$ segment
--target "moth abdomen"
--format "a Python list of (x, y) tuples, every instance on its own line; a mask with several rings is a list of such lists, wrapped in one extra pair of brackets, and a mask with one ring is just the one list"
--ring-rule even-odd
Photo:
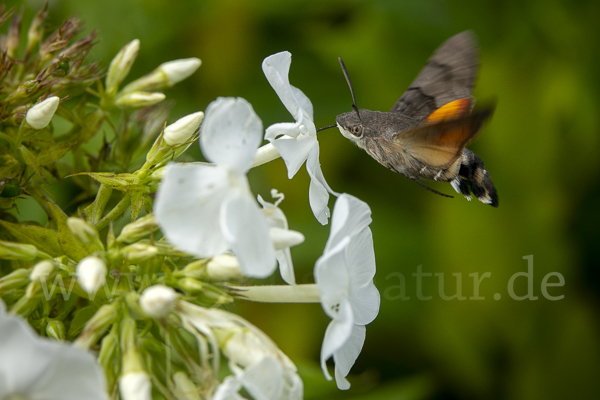
[(457, 177), (451, 181), (452, 187), (459, 193), (469, 200), (471, 199), (471, 193), (479, 200), (484, 203), (492, 205), (494, 207), (498, 207), (499, 203), (497, 192), (488, 172), (485, 168), (483, 162), (478, 156), (468, 149), (465, 148), (460, 160), (461, 164)]

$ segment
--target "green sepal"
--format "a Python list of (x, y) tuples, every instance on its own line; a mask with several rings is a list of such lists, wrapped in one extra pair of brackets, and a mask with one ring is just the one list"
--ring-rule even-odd
[(98, 309), (98, 307), (94, 305), (89, 305), (89, 306), (81, 308), (74, 313), (73, 319), (70, 324), (68, 335), (69, 338), (74, 338), (79, 335), (82, 331), (86, 323), (94, 316)]
[(0, 224), (16, 238), (19, 242), (34, 245), (39, 250), (54, 258), (63, 255), (63, 252), (59, 243), (58, 236), (58, 232), (44, 227), (33, 225), (22, 225), (0, 220)]

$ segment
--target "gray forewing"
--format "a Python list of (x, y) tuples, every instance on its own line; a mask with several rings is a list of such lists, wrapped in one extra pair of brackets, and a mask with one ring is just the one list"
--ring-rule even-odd
[(478, 69), (478, 51), (476, 37), (472, 31), (464, 31), (450, 38), (436, 50), (420, 73), (407, 90), (393, 106), (390, 112), (395, 113), (401, 113), (416, 120), (421, 121), (441, 106), (455, 100), (471, 97)]

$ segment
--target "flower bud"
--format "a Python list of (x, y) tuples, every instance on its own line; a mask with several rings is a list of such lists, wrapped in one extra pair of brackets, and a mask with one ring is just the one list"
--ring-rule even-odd
[(229, 254), (223, 254), (213, 257), (208, 263), (206, 267), (208, 277), (215, 280), (226, 280), (242, 278), (243, 276), (238, 259), (234, 256)]
[(169, 87), (171, 87), (177, 83), (187, 78), (197, 70), (201, 64), (201, 60), (197, 58), (189, 58), (183, 59), (175, 60), (161, 64), (157, 69), (161, 71), (166, 75), (167, 85)]
[(144, 290), (139, 300), (140, 305), (143, 311), (150, 317), (158, 319), (166, 317), (173, 308), (178, 295), (173, 288), (162, 285), (154, 285)]
[(0, 240), (0, 259), (13, 260), (17, 260), (30, 261), (37, 257), (38, 253), (37, 248), (33, 245), (13, 242), (5, 241)]
[(177, 371), (173, 376), (173, 380), (175, 385), (174, 390), (174, 394), (178, 400), (201, 400), (198, 389), (186, 373), (182, 371)]
[(123, 88), (122, 92), (145, 91), (161, 90), (172, 86), (188, 77), (196, 71), (201, 64), (201, 60), (197, 58), (190, 58), (175, 60), (164, 63), (148, 74), (132, 82)]
[(147, 373), (142, 371), (123, 374), (119, 381), (119, 389), (122, 400), (152, 400), (151, 391), (151, 384), (150, 379)]
[(274, 227), (269, 228), (269, 234), (272, 241), (275, 249), (279, 250), (295, 246), (304, 242), (304, 236), (299, 232), (291, 230)]
[(177, 286), (187, 293), (191, 294), (204, 292), (206, 286), (201, 282), (195, 279), (188, 277), (177, 280)]
[(173, 146), (182, 144), (188, 141), (197, 130), (204, 116), (204, 113), (200, 111), (181, 118), (172, 124), (166, 127), (163, 134), (163, 138), (166, 144)]
[(36, 283), (40, 282), (42, 279), (44, 280), (52, 275), (55, 270), (55, 267), (53, 263), (47, 260), (45, 260), (36, 264), (33, 268), (29, 276), (31, 282)]
[(67, 220), (67, 225), (71, 233), (80, 240), (83, 244), (87, 245), (89, 244), (93, 245), (96, 250), (101, 251), (105, 249), (100, 239), (98, 232), (95, 227), (91, 226), (84, 220), (79, 218), (73, 217), (69, 217)]
[(20, 268), (4, 276), (0, 277), (0, 294), (4, 291), (8, 291), (15, 288), (19, 288), (26, 285), (30, 282), (30, 272), (28, 269)]
[(132, 263), (138, 263), (149, 259), (155, 256), (158, 252), (158, 248), (154, 246), (148, 244), (140, 243), (135, 243), (121, 249), (121, 253), (126, 259)]
[(86, 257), (80, 261), (76, 268), (76, 277), (80, 287), (88, 294), (94, 294), (106, 281), (107, 268), (104, 261), (96, 257), (90, 256), (91, 257)]
[(99, 338), (103, 336), (105, 331), (114, 323), (118, 315), (119, 302), (115, 302), (102, 305), (85, 325), (83, 330), (73, 343), (77, 347), (87, 349), (94, 345)]
[(120, 108), (141, 108), (155, 104), (165, 99), (166, 97), (164, 94), (156, 92), (131, 92), (129, 93), (125, 93), (117, 97), (114, 104)]
[(66, 332), (65, 327), (62, 321), (56, 320), (51, 320), (46, 327), (46, 333), (49, 337), (54, 339), (58, 341), (64, 341), (66, 337)]
[(43, 27), (44, 21), (47, 15), (47, 11), (48, 7), (47, 2), (43, 9), (38, 12), (32, 21), (27, 35), (27, 48), (26, 53), (29, 54), (33, 51), (34, 47), (40, 42), (43, 37)]
[(45, 128), (49, 124), (57, 109), (60, 102), (60, 98), (56, 96), (52, 96), (35, 105), (28, 110), (26, 116), (26, 122), (33, 128), (37, 130)]
[(136, 241), (148, 235), (158, 229), (158, 226), (155, 219), (153, 214), (149, 214), (141, 218), (140, 218), (133, 222), (128, 224), (122, 229), (117, 241), (121, 243), (131, 243)]
[(130, 71), (131, 67), (137, 56), (139, 50), (140, 42), (137, 38), (123, 47), (113, 59), (109, 67), (106, 79), (106, 93), (110, 96), (114, 96), (118, 89), (119, 84), (123, 81)]

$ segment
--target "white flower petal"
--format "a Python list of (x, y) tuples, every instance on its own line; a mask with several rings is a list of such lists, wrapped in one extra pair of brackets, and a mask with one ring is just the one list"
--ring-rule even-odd
[(0, 399), (9, 398), (13, 395), (20, 395), (30, 399), (79, 399), (106, 400), (104, 376), (92, 355), (81, 349), (39, 337), (29, 326), (25, 321), (18, 317), (5, 315), (4, 304), (0, 300), (0, 355)]
[(350, 299), (354, 313), (354, 324), (365, 325), (370, 323), (377, 317), (380, 307), (380, 294), (373, 282), (372, 281), (363, 286), (352, 288)]
[(312, 104), (310, 100), (301, 90), (291, 84), (290, 86), (292, 93), (298, 102), (301, 108), (307, 115), (307, 116), (311, 121), (314, 120), (313, 115), (313, 108)]
[(243, 384), (247, 391), (252, 395), (254, 399), (259, 400), (282, 399), (283, 387), (283, 370), (281, 364), (272, 357), (267, 355), (261, 361), (250, 366), (245, 369), (242, 379)]
[(354, 364), (360, 353), (365, 342), (366, 330), (365, 326), (354, 325), (350, 336), (343, 346), (341, 348), (334, 352), (335, 372), (335, 377), (338, 388), (342, 390), (346, 390), (349, 389), (350, 385), (346, 378), (351, 368)]
[(231, 376), (227, 376), (224, 380), (218, 387), (211, 399), (214, 400), (243, 400), (244, 398), (238, 394), (238, 393), (242, 386), (241, 382), (238, 378)]
[(338, 246), (324, 253), (316, 262), (314, 273), (316, 283), (320, 293), (322, 306), (327, 315), (335, 319), (338, 313), (334, 310), (344, 297), (349, 295), (350, 280), (346, 266), (346, 260), (345, 251), (350, 242), (350, 238), (344, 238), (344, 240), (338, 244)]
[(368, 205), (364, 202), (353, 196), (344, 193), (339, 196), (334, 206), (331, 231), (329, 238), (326, 245), (326, 250), (334, 246), (345, 236), (350, 236), (355, 235), (360, 232), (372, 222), (371, 215), (371, 211)]
[(351, 307), (346, 299), (342, 299), (339, 305), (339, 311), (337, 317), (330, 322), (325, 333), (320, 356), (322, 370), (325, 376), (330, 381), (331, 377), (327, 369), (326, 362), (328, 359), (346, 343), (352, 332), (353, 326), (353, 316)]
[(376, 271), (376, 266), (372, 234), (368, 226), (361, 231), (352, 236), (351, 243), (347, 251), (347, 265), (348, 271), (351, 277), (351, 280), (354, 285), (362, 285), (372, 281)]
[(227, 170), (218, 166), (169, 164), (166, 168), (165, 175), (159, 187), (154, 206), (156, 220), (169, 242), (179, 249), (193, 255), (200, 257), (211, 257), (225, 252), (229, 246), (221, 232), (219, 216), (222, 203), (231, 193)]
[(201, 129), (200, 140), (203, 153), (208, 160), (227, 167), (239, 173), (245, 173), (251, 166), (262, 138), (263, 130), (262, 123), (250, 104), (244, 98), (218, 98), (207, 107)]
[(290, 248), (285, 249), (276, 251), (275, 256), (279, 265), (280, 274), (283, 280), (290, 285), (296, 285), (295, 277), (291, 255)]
[(329, 186), (325, 180), (319, 162), (319, 147), (317, 142), (309, 154), (306, 163), (306, 168), (311, 179), (309, 189), (309, 202), (314, 215), (322, 225), (326, 225), (330, 216), (330, 212), (328, 207), (329, 193), (337, 195)]
[(279, 139), (295, 139), (301, 134), (300, 127), (302, 124), (298, 122), (290, 123), (292, 122), (287, 122), (283, 123), (277, 123), (270, 126), (266, 129), (265, 135), (265, 139), (273, 143), (274, 140)]
[(301, 106), (298, 100), (292, 91), (288, 76), (291, 63), (291, 53), (284, 51), (265, 58), (262, 64), (263, 71), (267, 79), (286, 108), (293, 116), (296, 116), (299, 108)]
[(303, 164), (307, 159), (312, 149), (317, 145), (318, 145), (315, 137), (306, 135), (295, 139), (289, 138), (286, 136), (273, 140), (272, 143), (280, 154), (286, 165), (288, 172), (288, 177), (289, 179), (293, 178)]
[(247, 193), (241, 191), (233, 194), (225, 201), (221, 214), (221, 224), (223, 233), (230, 245), (231, 249), (238, 259), (242, 270), (246, 276), (251, 277), (263, 278), (271, 275), (276, 266), (274, 249), (269, 234), (268, 225), (265, 217), (252, 197)]

